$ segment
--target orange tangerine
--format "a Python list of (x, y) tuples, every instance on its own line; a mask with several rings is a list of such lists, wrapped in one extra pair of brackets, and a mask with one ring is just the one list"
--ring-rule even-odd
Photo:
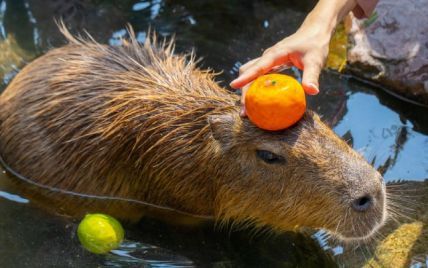
[(285, 129), (291, 126), (301, 119), (306, 109), (306, 102), (304, 90), (299, 82), (291, 76), (280, 74), (268, 74), (259, 77), (252, 83), (245, 96), (245, 105), (246, 113), (251, 122), (262, 129), (273, 131)]

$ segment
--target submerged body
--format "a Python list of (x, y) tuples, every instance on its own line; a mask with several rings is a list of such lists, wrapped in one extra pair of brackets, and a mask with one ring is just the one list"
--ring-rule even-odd
[[(274, 132), (263, 131), (239, 116), (239, 97), (216, 85), (211, 73), (197, 69), (193, 59), (173, 54), (172, 43), (160, 46), (148, 39), (144, 45), (138, 44), (134, 36), (120, 47), (105, 46), (91, 41), (78, 40), (66, 33), (71, 44), (53, 50), (26, 66), (13, 80), (0, 97), (0, 153), (7, 164), (18, 173), (40, 184), (78, 193), (133, 199), (223, 221), (250, 222), (260, 226), (270, 226), (277, 230), (289, 230), (299, 226), (325, 228), (345, 238), (359, 238), (369, 236), (383, 223), (385, 216), (385, 188), (380, 174), (321, 122), (318, 116), (310, 111), (294, 126), (284, 131)], [(126, 204), (116, 213), (127, 218)], [(81, 206), (91, 207), (89, 202)], [(108, 211), (115, 216), (115, 211)]]

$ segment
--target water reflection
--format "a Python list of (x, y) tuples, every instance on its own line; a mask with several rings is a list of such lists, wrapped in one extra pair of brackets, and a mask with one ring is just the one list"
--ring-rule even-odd
[(30, 202), (29, 200), (18, 195), (9, 193), (4, 191), (0, 191), (0, 197), (5, 199), (19, 203), (23, 203), (25, 204)]
[(157, 246), (135, 242), (126, 241), (121, 244), (120, 248), (116, 250), (112, 250), (111, 253), (107, 257), (105, 263), (107, 266), (128, 265), (132, 263), (141, 265), (145, 266), (156, 267), (194, 267), (196, 264), (191, 260), (183, 256), (181, 256), (173, 252), (157, 247)]
[(343, 135), (348, 132), (352, 136), (354, 148), (359, 151), (378, 168), (382, 168), (384, 172), (384, 177), (387, 181), (398, 178), (405, 179), (425, 179), (427, 176), (427, 169), (428, 153), (427, 149), (428, 139), (425, 135), (414, 131), (412, 123), (407, 120), (402, 121), (399, 115), (393, 111), (379, 104), (378, 99), (373, 95), (361, 92), (352, 93), (348, 98), (347, 105), (349, 112), (345, 115), (334, 129), (339, 135)]

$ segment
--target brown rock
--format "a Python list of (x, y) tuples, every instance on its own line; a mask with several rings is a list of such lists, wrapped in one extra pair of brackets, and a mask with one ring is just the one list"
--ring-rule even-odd
[(428, 16), (428, 0), (384, 0), (379, 3), (373, 16), (366, 20), (359, 20), (352, 16), (349, 30), (349, 38), (348, 63), (347, 70), (362, 78), (377, 82), (393, 93), (424, 105), (428, 105)]

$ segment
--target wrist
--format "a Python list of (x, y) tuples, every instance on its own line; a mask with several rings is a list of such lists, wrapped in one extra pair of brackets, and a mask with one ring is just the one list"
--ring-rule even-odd
[(311, 33), (311, 35), (315, 35), (322, 38), (321, 40), (328, 39), (331, 37), (335, 29), (336, 24), (335, 26), (334, 22), (328, 21), (327, 21), (325, 17), (324, 17), (319, 14), (315, 13), (316, 14), (310, 14), (308, 15), (303, 23), (298, 30), (298, 32), (302, 32)]
[(320, 0), (314, 8), (308, 15), (302, 24), (301, 28), (309, 28), (316, 27), (320, 34), (330, 37), (334, 32), (337, 25), (357, 4), (356, 0)]
[(335, 29), (335, 25), (327, 24), (325, 20), (321, 17), (308, 15), (304, 22), (301, 26), (296, 32), (302, 36), (312, 38), (316, 44), (320, 46), (328, 45), (330, 41)]

